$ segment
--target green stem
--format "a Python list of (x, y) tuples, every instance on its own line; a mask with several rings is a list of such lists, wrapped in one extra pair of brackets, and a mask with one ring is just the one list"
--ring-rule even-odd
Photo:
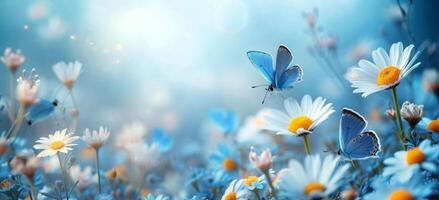
[(308, 136), (306, 135), (304, 135), (303, 138), (306, 152), (308, 156), (311, 155), (310, 145), (308, 140)]
[(22, 124), (24, 117), (26, 109), (26, 106), (22, 105), (20, 105), (18, 112), (18, 114), (15, 120), (8, 131), (7, 136), (6, 134), (6, 139), (8, 139), (12, 137), (16, 132), (18, 132)]
[(397, 95), (396, 86), (395, 86), (391, 88), (392, 93), (392, 97), (395, 111), (396, 115), (396, 119), (397, 125), (399, 129), (398, 135), (397, 135), (400, 141), (404, 148), (405, 148), (404, 141), (404, 131), (401, 117), (400, 108), (400, 107)]
[(97, 148), (95, 149), (96, 153), (96, 165), (97, 171), (98, 185), (99, 193), (101, 193), (101, 186), (100, 173), (100, 169), (99, 154), (99, 148)]
[(259, 194), (258, 189), (254, 189), (253, 191), (257, 199), (257, 200), (261, 200), (261, 198)]
[(15, 112), (15, 90), (16, 86), (15, 85), (16, 81), (16, 77), (15, 72), (11, 72), (10, 87), (10, 105), (9, 110), (10, 108), (10, 113), (11, 121), (15, 121), (16, 117)]
[(67, 177), (65, 169), (59, 152), (57, 152), (57, 157), (59, 161), (60, 166), (62, 173), (62, 175), (64, 186), (65, 191), (66, 199), (69, 200), (68, 188), (67, 183)]
[(356, 160), (351, 160), (351, 161), (353, 168), (357, 169), (359, 166), (358, 161)]
[(273, 199), (277, 199), (277, 197), (275, 189), (269, 173), (267, 169), (266, 171), (263, 171), (265, 177), (271, 190), (272, 196), (275, 198)]
[(38, 200), (38, 195), (37, 195), (33, 181), (33, 179), (32, 181), (29, 177), (28, 179), (29, 184), (31, 195), (31, 199), (34, 200)]

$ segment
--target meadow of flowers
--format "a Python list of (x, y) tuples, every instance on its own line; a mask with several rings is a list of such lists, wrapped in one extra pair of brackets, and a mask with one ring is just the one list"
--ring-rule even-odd
[[(439, 74), (435, 42), (417, 36), (412, 29), (411, 16), (416, 1), (397, 1), (388, 10), (389, 19), (394, 26), (385, 28), (398, 30), (399, 36), (391, 36), (383, 29), (380, 34), (384, 42), (374, 50), (364, 40), (350, 50), (348, 56), (355, 61), (352, 67), (344, 67), (344, 62), (339, 59), (339, 38), (326, 32), (319, 20), (319, 11), (315, 9), (301, 13), (311, 43), (307, 49), (297, 49), (274, 40), (277, 52), (249, 49), (241, 54), (248, 68), (253, 69), (252, 77), (263, 82), (257, 86), (248, 85), (248, 90), (263, 91), (255, 101), (261, 107), (243, 120), (242, 115), (234, 110), (213, 105), (203, 116), (209, 122), (193, 122), (204, 130), (201, 136), (196, 136), (188, 131), (178, 138), (165, 128), (150, 128), (141, 120), (121, 124), (96, 124), (87, 128), (85, 121), (94, 121), (94, 115), (84, 115), (80, 104), (87, 104), (87, 97), (77, 98), (80, 82), (88, 67), (80, 61), (60, 61), (50, 66), (52, 73), (40, 73), (40, 67), (30, 68), (26, 65), (28, 56), (17, 47), (6, 47), (0, 61), (5, 68), (0, 72), (10, 77), (10, 83), (1, 87), (8, 93), (0, 94), (0, 199), (72, 199), (125, 199), (166, 200), (177, 199), (266, 200), (285, 199), (402, 200), (439, 199)], [(311, 89), (303, 95), (297, 95), (294, 91), (304, 85), (306, 79), (315, 73), (292, 55), (299, 51), (307, 51), (331, 80), (329, 85), (315, 83), (307, 88), (319, 87), (328, 90), (345, 90), (361, 99), (346, 97), (336, 103)], [(41, 77), (55, 77), (60, 84), (41, 84)], [(95, 92), (99, 95), (111, 91), (109, 87)], [(101, 104), (93, 104), (89, 109), (99, 111)], [(194, 137), (201, 137), (203, 145), (187, 142), (200, 139)], [(69, 40), (78, 40), (77, 35), (71, 35)]]

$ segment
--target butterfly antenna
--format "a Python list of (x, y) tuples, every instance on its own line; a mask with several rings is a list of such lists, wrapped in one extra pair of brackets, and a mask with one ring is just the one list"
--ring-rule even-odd
[(251, 87), (251, 88), (255, 88), (265, 86), (269, 86), (267, 84), (264, 84), (260, 85), (256, 85)]
[(268, 93), (270, 92), (268, 91), (270, 90), (266, 89), (266, 92), (263, 99), (262, 104), (264, 104)]

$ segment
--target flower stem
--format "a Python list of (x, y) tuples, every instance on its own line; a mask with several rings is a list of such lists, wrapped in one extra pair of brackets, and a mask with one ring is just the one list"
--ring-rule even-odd
[(29, 185), (31, 195), (31, 199), (34, 200), (38, 200), (38, 196), (35, 189), (35, 184), (34, 186), (33, 179), (32, 181), (29, 177), (28, 179)]
[(311, 155), (310, 145), (308, 140), (308, 136), (306, 135), (304, 135), (303, 138), (306, 152), (308, 156)]
[(392, 93), (392, 97), (395, 111), (396, 115), (396, 119), (397, 125), (399, 129), (399, 131), (397, 134), (398, 137), (402, 145), (405, 147), (404, 142), (404, 131), (401, 117), (400, 108), (400, 107), (397, 95), (396, 86), (391, 88)]
[(261, 198), (259, 194), (258, 189), (254, 189), (253, 191), (257, 199), (257, 200), (261, 200)]
[(18, 112), (18, 114), (15, 120), (11, 126), (7, 133), (6, 138), (7, 139), (11, 138), (16, 132), (18, 132), (22, 124), (26, 110), (26, 106), (22, 105), (20, 105)]
[(265, 177), (271, 190), (272, 196), (275, 200), (277, 198), (276, 193), (272, 180), (268, 171), (269, 170), (264, 170), (266, 171), (263, 171)]
[(60, 166), (62, 173), (62, 175), (64, 186), (66, 198), (67, 200), (69, 199), (68, 188), (67, 184), (67, 180), (66, 176), (67, 177), (65, 169), (65, 166), (64, 166), (59, 152), (57, 152), (57, 157), (59, 161)]
[[(70, 89), (68, 90), (73, 104), (73, 109), (77, 110), (74, 112), (78, 112), (78, 106), (75, 98), (73, 94), (72, 89)], [(78, 122), (78, 114), (76, 113), (73, 117), (72, 125), (71, 126), (71, 130), (74, 131), (76, 130)]]
[(98, 188), (100, 194), (102, 190), (101, 187), (100, 172), (99, 152), (99, 148), (97, 148), (95, 149), (96, 153), (96, 164), (97, 172), (98, 184)]
[(10, 86), (10, 108), (9, 106), (10, 114), (10, 118), (12, 122), (15, 121), (16, 117), (15, 112), (15, 87), (16, 77), (15, 72), (13, 72), (11, 73)]

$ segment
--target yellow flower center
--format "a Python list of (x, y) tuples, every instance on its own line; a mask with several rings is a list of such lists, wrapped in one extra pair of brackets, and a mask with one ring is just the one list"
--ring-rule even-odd
[(309, 195), (313, 192), (317, 191), (322, 192), (326, 190), (324, 189), (326, 189), (324, 185), (318, 182), (313, 182), (309, 183), (304, 189), (304, 193), (307, 195)]
[(228, 171), (233, 171), (237, 169), (237, 163), (232, 159), (224, 159), (223, 164), (224, 169), (226, 169)]
[(407, 151), (406, 160), (407, 164), (410, 165), (420, 163), (424, 161), (425, 157), (425, 155), (419, 147), (415, 147)]
[(399, 189), (394, 191), (389, 195), (388, 200), (412, 200), (414, 199), (410, 192), (406, 191), (408, 190), (401, 189)]
[(236, 196), (236, 192), (229, 192), (224, 196), (224, 200), (236, 200), (237, 199)]
[(245, 179), (244, 180), (246, 185), (250, 187), (254, 182), (258, 181), (258, 177), (256, 176), (250, 176)]
[(400, 69), (394, 66), (389, 66), (380, 70), (380, 71), (377, 78), (377, 83), (379, 86), (384, 85), (389, 85), (394, 83), (398, 81), (399, 79), (400, 71), (401, 73)]
[(428, 129), (435, 132), (439, 132), (439, 119), (435, 119), (437, 120), (431, 120), (431, 121), (427, 126)]
[(306, 130), (308, 130), (312, 123), (313, 122), (309, 117), (302, 115), (303, 116), (299, 116), (291, 120), (288, 126), (288, 130), (293, 133), (296, 133), (298, 129), (302, 128)]
[(54, 141), (50, 144), (50, 148), (54, 150), (58, 150), (64, 147), (65, 145), (63, 141)]
[(7, 189), (10, 188), (11, 184), (9, 181), (10, 180), (5, 180), (0, 183), (0, 187), (3, 189)]

